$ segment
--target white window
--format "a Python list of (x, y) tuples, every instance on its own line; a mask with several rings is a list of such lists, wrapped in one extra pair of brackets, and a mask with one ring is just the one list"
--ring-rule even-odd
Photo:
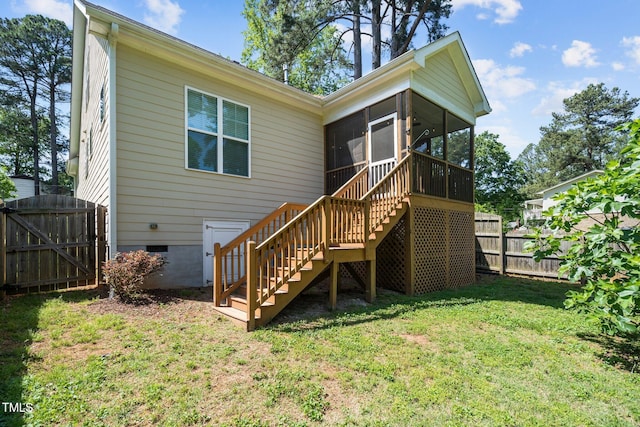
[(186, 87), (186, 168), (218, 173), (250, 177), (250, 112), (249, 107), (209, 94)]

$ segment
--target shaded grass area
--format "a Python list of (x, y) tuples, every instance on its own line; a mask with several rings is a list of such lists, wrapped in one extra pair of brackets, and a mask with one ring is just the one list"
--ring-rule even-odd
[(636, 342), (602, 338), (584, 316), (561, 308), (568, 285), (508, 278), (491, 278), (471, 287), (412, 297), (381, 291), (375, 304), (359, 304), (332, 314), (321, 308), (327, 303), (316, 293), (304, 295), (269, 326), (248, 335), (214, 313), (208, 295), (200, 291), (184, 292), (134, 308), (95, 298), (96, 294), (84, 293), (13, 298), (1, 306), (0, 395), (6, 401), (33, 404), (34, 412), (23, 414), (0, 413), (0, 425), (154, 425), (291, 426), (532, 425), (630, 426), (640, 424), (640, 377), (635, 366), (640, 350)]

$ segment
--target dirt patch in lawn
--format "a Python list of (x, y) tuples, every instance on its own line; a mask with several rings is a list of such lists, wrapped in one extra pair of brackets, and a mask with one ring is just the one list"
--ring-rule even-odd
[(103, 314), (112, 313), (135, 317), (141, 316), (149, 318), (180, 317), (196, 320), (214, 315), (213, 305), (212, 288), (195, 288), (191, 289), (168, 289), (148, 290), (141, 297), (134, 301), (124, 301), (118, 298), (109, 298), (105, 291), (99, 298), (87, 306), (88, 310), (96, 314)]

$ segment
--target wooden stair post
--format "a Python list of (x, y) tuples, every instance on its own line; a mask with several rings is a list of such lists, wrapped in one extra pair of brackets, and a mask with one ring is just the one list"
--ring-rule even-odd
[(329, 300), (329, 306), (330, 310), (336, 310), (337, 306), (338, 277), (339, 275), (339, 262), (333, 261), (330, 267), (330, 277)]
[(213, 266), (213, 300), (215, 308), (221, 305), (220, 297), (222, 293), (222, 274), (221, 251), (221, 245), (217, 241), (214, 245)]
[(256, 315), (257, 293), (257, 276), (256, 247), (256, 241), (249, 241), (247, 245), (246, 262), (246, 277), (247, 281), (246, 286), (246, 296), (247, 318), (247, 331), (254, 331), (256, 324)]

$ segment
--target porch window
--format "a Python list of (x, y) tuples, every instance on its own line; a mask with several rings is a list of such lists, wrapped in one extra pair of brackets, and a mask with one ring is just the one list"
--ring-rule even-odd
[(445, 159), (444, 122), (444, 110), (438, 106), (413, 92), (412, 139), (412, 148), (416, 151), (443, 160)]
[(471, 158), (471, 125), (460, 119), (447, 111), (448, 147), (448, 158), (449, 162), (461, 167), (469, 169), (472, 169)]
[(248, 177), (250, 173), (250, 150), (249, 107), (209, 94), (188, 88), (186, 88), (186, 121), (187, 125), (186, 140), (186, 168), (191, 169)]

